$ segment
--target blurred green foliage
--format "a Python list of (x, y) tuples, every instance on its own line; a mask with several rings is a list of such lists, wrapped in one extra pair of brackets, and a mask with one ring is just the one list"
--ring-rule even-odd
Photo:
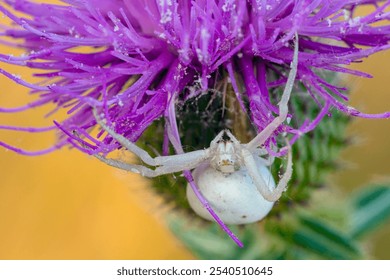
[[(299, 206), (284, 214), (278, 219), (274, 218), (268, 218), (259, 223), (241, 227), (233, 227), (234, 231), (239, 235), (245, 246), (241, 249), (235, 244), (220, 230), (216, 224), (208, 225), (193, 225), (191, 221), (181, 216), (174, 216), (169, 218), (169, 224), (171, 229), (196, 256), (201, 259), (340, 259), (363, 259), (370, 258), (363, 241), (368, 234), (388, 221), (390, 217), (390, 186), (373, 185), (355, 193), (348, 199), (336, 198), (332, 195), (323, 191), (317, 193), (326, 197), (318, 197), (308, 206)], [(330, 204), (329, 199), (334, 199)]]

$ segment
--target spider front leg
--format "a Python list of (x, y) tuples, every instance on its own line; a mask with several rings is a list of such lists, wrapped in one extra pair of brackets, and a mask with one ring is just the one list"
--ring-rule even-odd
[(131, 152), (138, 156), (142, 161), (151, 166), (155, 166), (157, 165), (154, 159), (144, 150), (140, 148), (132, 142), (127, 139), (123, 136), (117, 133), (112, 129), (106, 125), (106, 124), (100, 117), (97, 112), (96, 108), (93, 108), (93, 114), (98, 124), (111, 136), (117, 141), (124, 147)]
[[(270, 155), (267, 150), (258, 148), (257, 148), (253, 151), (253, 155), (255, 155), (260, 162), (265, 166), (267, 166), (267, 167), (272, 165), (275, 159), (275, 157)], [(267, 154), (267, 158), (263, 158), (263, 156), (266, 156)]]
[(157, 170), (153, 170), (144, 166), (141, 165), (131, 164), (114, 159), (107, 158), (103, 156), (98, 154), (96, 154), (92, 155), (104, 163), (110, 166), (127, 171), (135, 173), (140, 174), (145, 177), (155, 177), (161, 175)]
[[(163, 175), (179, 172), (184, 170), (188, 168), (191, 169), (195, 168), (201, 162), (196, 161), (186, 165), (173, 165), (159, 166), (154, 169), (149, 168), (145, 166), (134, 164), (130, 164), (119, 160), (108, 158), (98, 154), (95, 154), (94, 157), (95, 157), (104, 163), (110, 166), (127, 171), (139, 174), (145, 177), (151, 178)], [(188, 154), (182, 154), (184, 156)]]
[(295, 44), (293, 58), (291, 65), (291, 70), (288, 77), (281, 99), (279, 103), (279, 115), (258, 134), (255, 138), (245, 145), (247, 149), (252, 152), (258, 147), (265, 143), (265, 142), (278, 128), (286, 119), (288, 114), (288, 104), (294, 84), (297, 72), (298, 64), (298, 36), (296, 33), (295, 38)]
[(97, 158), (108, 165), (132, 172), (139, 173), (146, 177), (154, 177), (166, 174), (173, 173), (185, 170), (191, 170), (209, 158), (209, 149), (199, 150), (181, 154), (166, 156), (160, 156), (153, 158), (144, 150), (140, 148), (132, 142), (116, 132), (105, 124), (103, 120), (98, 116), (97, 111), (93, 108), (93, 113), (97, 122), (104, 130), (124, 147), (131, 152), (138, 156), (142, 161), (148, 165), (156, 167), (154, 170), (141, 165), (130, 164), (117, 160), (107, 158), (101, 155), (93, 155)]

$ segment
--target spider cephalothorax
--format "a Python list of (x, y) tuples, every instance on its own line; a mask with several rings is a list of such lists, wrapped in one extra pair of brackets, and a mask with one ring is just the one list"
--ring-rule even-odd
[[(211, 157), (210, 161), (210, 165), (215, 169), (222, 173), (226, 176), (234, 172), (239, 170), (242, 163), (242, 159), (240, 155), (240, 146), (235, 144), (230, 140), (224, 140), (222, 139), (217, 142), (213, 141), (210, 145), (210, 151), (213, 156)], [(221, 134), (227, 133), (225, 131), (221, 131)]]

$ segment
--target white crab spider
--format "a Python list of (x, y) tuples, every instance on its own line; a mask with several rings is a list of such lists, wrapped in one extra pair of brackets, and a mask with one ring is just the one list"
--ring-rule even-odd
[[(175, 155), (151, 157), (148, 153), (109, 127), (105, 123), (94, 109), (95, 118), (105, 131), (129, 151), (135, 154), (147, 165), (154, 167), (154, 169), (141, 165), (127, 163), (114, 159), (110, 159), (98, 154), (93, 155), (108, 165), (128, 171), (138, 173), (146, 177), (153, 177), (182, 171), (196, 169), (193, 173), (202, 193), (221, 218), (222, 222), (238, 224), (257, 221), (265, 216), (270, 210), (274, 202), (278, 200), (286, 188), (292, 174), (292, 163), (290, 147), (288, 146), (288, 157), (286, 170), (276, 186), (267, 167), (271, 162), (259, 157), (265, 154), (265, 150), (259, 148), (287, 118), (289, 101), (297, 71), (298, 59), (298, 39), (296, 34), (296, 40), (291, 68), (279, 105), (279, 115), (252, 140), (246, 144), (242, 144), (227, 130), (221, 131), (210, 144), (210, 148)], [(187, 190), (187, 196), (193, 209), (201, 216), (211, 220), (211, 215), (204, 210), (205, 204), (200, 204), (192, 190)], [(224, 195), (234, 191), (238, 192), (237, 196), (228, 203), (223, 205)], [(245, 208), (241, 203), (246, 203), (247, 212), (242, 212), (229, 211), (229, 207), (236, 207), (238, 203)], [(214, 194), (208, 197), (207, 192), (214, 187), (220, 190), (219, 196)], [(234, 187), (223, 191), (223, 184)], [(231, 140), (222, 140), (225, 133)], [(225, 207), (218, 210), (221, 205)]]
[[(259, 155), (254, 157), (256, 171), (265, 182), (260, 182), (256, 185), (248, 172), (248, 169), (245, 165), (227, 175), (206, 162), (197, 167), (193, 172), (194, 179), (200, 191), (209, 202), (215, 212), (225, 224), (244, 224), (256, 222), (264, 218), (273, 207), (274, 202), (266, 200), (261, 193), (261, 188), (268, 188), (269, 192), (275, 191), (275, 182), (267, 166), (271, 165), (273, 161), (272, 157), (266, 160), (258, 156), (264, 155), (263, 151), (259, 149)], [(201, 217), (208, 220), (214, 220), (208, 211), (202, 205), (189, 184), (187, 187), (187, 198), (192, 209)], [(234, 137), (234, 142), (230, 141), (225, 143), (228, 149), (236, 140)], [(230, 154), (225, 154), (228, 159)], [(232, 140), (230, 132), (227, 132)]]
[[(285, 189), (292, 172), (292, 163), (290, 149), (287, 167), (287, 171), (283, 176), (279, 183), (275, 191), (276, 185), (271, 173), (267, 167), (272, 164), (274, 158), (270, 156), (267, 160), (259, 156), (267, 155), (267, 151), (262, 149), (257, 149), (254, 155), (247, 155), (246, 163), (241, 165), (231, 173), (225, 173), (219, 170), (219, 166), (212, 166), (210, 162), (203, 163), (193, 171), (193, 176), (197, 186), (201, 192), (211, 205), (213, 209), (223, 222), (227, 224), (246, 224), (256, 222), (264, 218), (272, 208), (276, 200), (279, 199), (282, 193)], [(192, 209), (200, 216), (210, 221), (214, 220), (208, 211), (202, 205), (189, 184), (187, 187), (187, 198)], [(232, 147), (240, 145), (236, 138), (229, 131), (225, 131), (231, 140), (225, 141), (226, 153), (221, 153), (225, 158), (220, 157), (220, 161), (225, 163), (227, 169), (232, 167), (229, 165)]]

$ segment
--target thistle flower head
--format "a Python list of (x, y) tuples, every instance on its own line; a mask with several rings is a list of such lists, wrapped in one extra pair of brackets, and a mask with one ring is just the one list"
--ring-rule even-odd
[[(224, 85), (230, 84), (243, 111), (248, 113), (256, 130), (261, 131), (278, 113), (277, 105), (280, 95), (275, 89), (284, 86), (293, 54), (293, 39), (296, 32), (299, 36), (299, 62), (297, 80), (307, 89), (306, 93), (292, 92), (301, 95), (302, 103), (311, 98), (318, 104), (319, 113), (315, 119), (296, 119), (293, 111), (290, 116), (294, 121), (275, 132), (270, 142), (281, 132), (289, 132), (292, 144), (299, 136), (313, 129), (332, 107), (353, 116), (380, 118), (389, 117), (389, 113), (373, 115), (364, 114), (346, 105), (347, 96), (342, 92), (346, 89), (328, 83), (323, 76), (323, 72), (340, 72), (369, 77), (369, 75), (346, 68), (350, 64), (389, 47), (390, 25), (376, 23), (386, 23), (390, 15), (385, 9), (390, 5), (390, 1), (359, 0), (349, 1), (342, 0), (324, 1), (290, 0), (279, 1), (267, 0), (201, 0), (197, 1), (179, 0), (121, 0), (109, 1), (87, 0), (64, 0), (64, 5), (42, 4), (26, 0), (2, 0), (0, 11), (15, 23), (12, 27), (3, 28), (2, 35), (18, 47), (27, 50), (24, 55), (17, 57), (1, 54), (0, 61), (36, 69), (36, 74), (42, 81), (38, 84), (31, 84), (1, 69), (0, 72), (19, 84), (29, 88), (36, 97), (35, 102), (16, 108), (0, 108), (0, 112), (8, 113), (21, 111), (48, 104), (67, 110), (68, 118), (52, 127), (39, 129), (33, 128), (24, 130), (35, 131), (60, 128), (65, 134), (50, 151), (69, 143), (88, 153), (109, 152), (117, 149), (119, 144), (109, 136), (95, 138), (90, 135), (90, 130), (97, 124), (91, 108), (100, 108), (105, 117), (118, 133), (135, 142), (156, 119), (163, 118), (173, 127), (176, 121), (175, 106), (198, 96), (218, 91), (223, 94)], [(371, 13), (360, 17), (355, 15), (356, 8), (365, 5), (375, 7)], [(11, 129), (23, 129), (9, 126), (1, 127)], [(26, 16), (17, 16), (15, 11), (20, 12)]]

